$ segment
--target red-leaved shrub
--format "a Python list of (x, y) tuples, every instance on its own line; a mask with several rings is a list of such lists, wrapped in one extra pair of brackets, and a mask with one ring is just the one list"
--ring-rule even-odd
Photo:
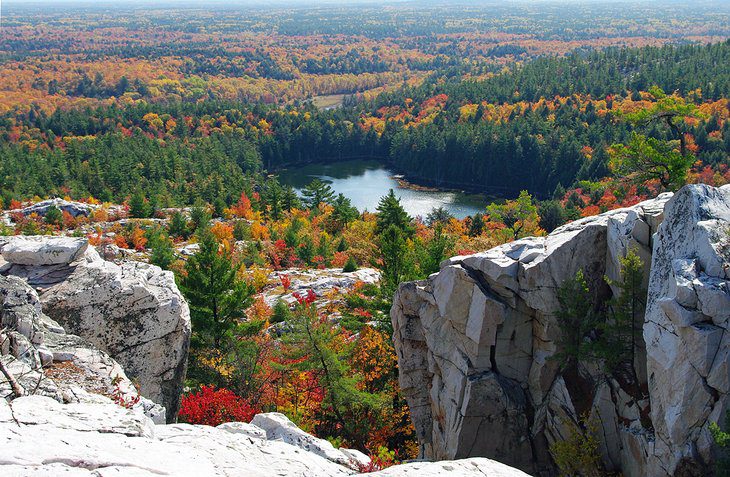
[(227, 422), (250, 422), (257, 411), (251, 405), (228, 389), (217, 389), (213, 386), (202, 386), (199, 392), (185, 395), (182, 399), (179, 414), (180, 420), (192, 424), (200, 424), (214, 426)]

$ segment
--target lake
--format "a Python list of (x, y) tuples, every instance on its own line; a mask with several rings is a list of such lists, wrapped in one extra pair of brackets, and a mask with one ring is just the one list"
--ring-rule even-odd
[(452, 215), (460, 219), (484, 211), (488, 201), (487, 196), (451, 191), (425, 191), (400, 188), (398, 183), (393, 177), (395, 173), (379, 162), (370, 160), (354, 160), (328, 164), (311, 164), (292, 167), (277, 173), (281, 183), (295, 188), (298, 192), (316, 177), (330, 185), (336, 194), (342, 193), (351, 200), (353, 205), (359, 210), (375, 211), (379, 201), (392, 188), (401, 199), (401, 203), (409, 215), (425, 217), (433, 208), (442, 207), (449, 211)]

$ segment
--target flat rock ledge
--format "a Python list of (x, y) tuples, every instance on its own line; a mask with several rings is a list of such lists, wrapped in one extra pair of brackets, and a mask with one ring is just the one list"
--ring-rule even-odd
[[(45, 396), (29, 396), (16, 399), (9, 403), (0, 398), (0, 444), (3, 450), (0, 459), (0, 474), (7, 477), (63, 476), (157, 476), (161, 475), (201, 477), (230, 476), (269, 477), (273, 476), (312, 477), (348, 476), (357, 474), (358, 460), (356, 453), (346, 463), (339, 460), (353, 451), (333, 448), (328, 442), (304, 433), (281, 414), (271, 413), (257, 415), (252, 423), (226, 423), (217, 427), (183, 424), (157, 425), (137, 411), (123, 408), (102, 397), (93, 402), (62, 404)], [(463, 461), (430, 463), (413, 463), (394, 467), (367, 475), (435, 477), (439, 476), (526, 477), (524, 473), (488, 459), (471, 459)]]

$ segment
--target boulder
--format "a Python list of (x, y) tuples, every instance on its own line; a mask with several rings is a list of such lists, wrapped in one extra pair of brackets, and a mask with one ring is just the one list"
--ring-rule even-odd
[(88, 241), (82, 238), (60, 237), (9, 237), (0, 240), (0, 245), (3, 259), (10, 264), (32, 266), (67, 265), (80, 259), (88, 248)]
[[(0, 333), (0, 357), (11, 375), (20, 386), (22, 394), (32, 394), (49, 397), (59, 402), (88, 402), (94, 393), (113, 397), (120, 403), (137, 408), (156, 422), (165, 422), (165, 409), (141, 396), (120, 365), (109, 356), (78, 336), (66, 334), (61, 326), (41, 312), (41, 305), (37, 293), (21, 278), (0, 276), (0, 328), (6, 331)], [(16, 392), (5, 374), (0, 374), (0, 397), (13, 398)]]
[[(176, 285), (172, 273), (150, 264), (129, 261), (118, 264), (102, 260), (94, 249), (89, 247), (85, 239), (8, 237), (1, 244), (3, 257), (9, 262), (3, 269), (3, 275), (20, 277), (39, 290), (39, 297), (43, 312), (73, 334), (78, 335), (109, 355), (121, 365), (131, 378), (138, 382), (142, 395), (167, 408), (167, 419), (172, 422), (177, 414), (186, 368), (190, 334), (190, 318), (188, 306)], [(62, 248), (70, 252), (63, 254), (47, 253), (55, 258), (51, 264), (46, 260), (18, 259), (17, 249), (27, 249), (28, 242), (39, 251), (54, 250), (70, 241), (76, 249), (70, 246)]]
[(27, 216), (35, 213), (40, 216), (45, 216), (45, 215), (50, 207), (54, 206), (60, 210), (69, 214), (73, 217), (87, 216), (98, 206), (73, 201), (69, 201), (59, 198), (55, 198), (42, 201), (19, 210), (22, 214)]
[(257, 414), (250, 424), (264, 431), (268, 440), (278, 440), (299, 448), (307, 452), (323, 457), (328, 460), (342, 465), (356, 468), (369, 464), (370, 460), (367, 456), (355, 450), (344, 451), (336, 448), (327, 440), (317, 438), (301, 430), (282, 413), (274, 413)]

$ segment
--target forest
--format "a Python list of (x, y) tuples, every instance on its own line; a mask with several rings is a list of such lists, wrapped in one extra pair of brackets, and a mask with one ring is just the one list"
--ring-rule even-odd
[[(481, 251), (525, 236), (546, 234), (570, 220), (624, 207), (695, 181), (719, 186), (730, 182), (730, 5), (683, 4), (617, 6), (588, 3), (568, 6), (548, 3), (541, 10), (524, 3), (464, 7), (429, 2), (415, 7), (411, 3), (306, 8), (219, 6), (205, 11), (191, 7), (149, 9), (119, 6), (111, 16), (95, 6), (10, 5), (4, 10), (0, 49), (0, 208), (4, 213), (0, 234), (62, 234), (87, 237), (108, 259), (141, 259), (172, 271), (191, 308), (193, 331), (188, 378), (180, 420), (216, 425), (228, 419), (250, 420), (255, 412), (275, 410), (286, 413), (303, 429), (374, 456), (373, 470), (417, 455), (413, 428), (399, 390), (388, 313), (394, 291), (401, 281), (427, 278), (446, 257)], [(355, 209), (348, 198), (318, 179), (299, 191), (280, 183), (276, 174), (284, 168), (365, 158), (385, 163), (415, 185), (473, 191), (496, 198), (483, 204), (483, 213), (457, 220), (441, 207), (422, 217), (410, 217), (394, 191), (382, 198), (373, 213)], [(52, 197), (83, 202), (94, 211), (77, 217), (53, 207), (43, 216), (23, 213), (24, 207)], [(293, 288), (307, 278), (360, 277), (354, 285), (317, 292)], [(317, 99), (343, 95), (328, 108), (317, 107)]]

